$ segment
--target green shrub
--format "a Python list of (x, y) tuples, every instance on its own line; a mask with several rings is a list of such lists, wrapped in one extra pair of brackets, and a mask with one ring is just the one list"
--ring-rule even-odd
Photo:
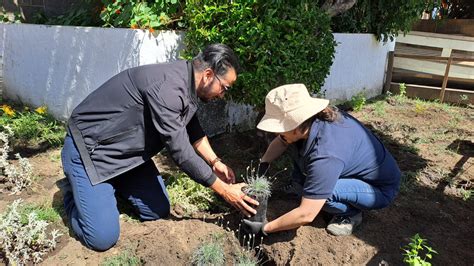
[(427, 2), (423, 0), (380, 1), (368, 0), (358, 0), (356, 4), (349, 10), (337, 16), (332, 19), (333, 30), (336, 32), (363, 33), (373, 33), (380, 39), (384, 41), (392, 40), (397, 36), (400, 31), (406, 34), (410, 30), (413, 23), (418, 20), (424, 10), (429, 8)]
[(167, 190), (169, 195), (169, 198), (171, 202), (171, 206), (176, 207), (183, 210), (184, 214), (187, 215), (201, 211), (208, 211), (218, 200), (214, 193), (211, 189), (205, 187), (197, 183), (190, 178), (184, 173), (177, 173), (177, 174), (170, 176), (166, 181)]
[(181, 18), (184, 1), (174, 0), (149, 0), (145, 1), (141, 0), (101, 0), (104, 6), (100, 13), (100, 17), (106, 27), (125, 27), (147, 29), (153, 30), (154, 29), (162, 29), (173, 28), (175, 29), (181, 25), (177, 23), (180, 22)]
[(288, 0), (278, 1), (240, 0), (230, 1), (188, 0), (185, 9), (187, 28), (185, 39), (186, 50), (183, 55), (188, 59), (195, 55), (205, 46), (212, 43), (223, 43), (231, 47), (239, 57), (242, 67), (242, 71), (233, 89), (228, 91), (233, 101), (250, 104), (260, 107), (263, 106), (267, 92), (277, 86), (289, 83), (304, 83), (312, 93), (318, 93), (329, 71), (334, 55), (335, 42), (330, 29), (330, 18), (317, 5), (314, 1), (292, 1)]
[(47, 107), (43, 106), (39, 107), (34, 110), (30, 110), (27, 106), (22, 110), (16, 110), (8, 105), (5, 104), (0, 107), (0, 125), (9, 125), (13, 131), (14, 140), (19, 143), (26, 144), (34, 144), (47, 143), (51, 146), (59, 146), (62, 144), (65, 134), (65, 129), (64, 125), (56, 120), (50, 115), (47, 112)]

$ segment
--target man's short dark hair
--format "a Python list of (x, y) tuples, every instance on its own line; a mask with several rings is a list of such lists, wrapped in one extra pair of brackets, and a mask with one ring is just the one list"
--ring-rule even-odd
[(234, 69), (238, 74), (240, 67), (238, 59), (232, 49), (226, 45), (217, 43), (219, 44), (212, 44), (205, 47), (193, 60), (193, 64), (195, 68), (199, 71), (203, 71), (207, 68), (212, 69), (216, 75), (221, 76), (225, 75), (230, 68), (234, 68)]

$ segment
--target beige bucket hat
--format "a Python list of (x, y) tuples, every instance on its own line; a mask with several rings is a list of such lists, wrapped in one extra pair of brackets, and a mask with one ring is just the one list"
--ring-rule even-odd
[(329, 100), (311, 97), (307, 89), (304, 84), (288, 84), (276, 88), (270, 91), (267, 95), (265, 101), (265, 114), (257, 126), (258, 129), (269, 132), (281, 133), (290, 131), (296, 128), (309, 118), (318, 113), (327, 107), (329, 103)]

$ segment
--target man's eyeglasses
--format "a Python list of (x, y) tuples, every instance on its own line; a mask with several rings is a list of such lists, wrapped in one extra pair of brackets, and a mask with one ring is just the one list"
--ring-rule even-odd
[(227, 91), (232, 87), (224, 85), (223, 84), (220, 78), (216, 75), (215, 76), (219, 82), (221, 87), (224, 88), (224, 91)]

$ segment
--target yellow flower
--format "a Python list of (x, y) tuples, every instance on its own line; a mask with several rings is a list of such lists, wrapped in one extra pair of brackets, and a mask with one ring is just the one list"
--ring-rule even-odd
[(9, 106), (4, 104), (5, 105), (2, 105), (0, 109), (2, 109), (5, 114), (10, 117), (11, 117), (15, 116), (15, 112), (12, 107)]
[(47, 106), (41, 106), (37, 108), (36, 107), (35, 112), (37, 112), (38, 114), (42, 114), (41, 115), (46, 113), (47, 109)]

